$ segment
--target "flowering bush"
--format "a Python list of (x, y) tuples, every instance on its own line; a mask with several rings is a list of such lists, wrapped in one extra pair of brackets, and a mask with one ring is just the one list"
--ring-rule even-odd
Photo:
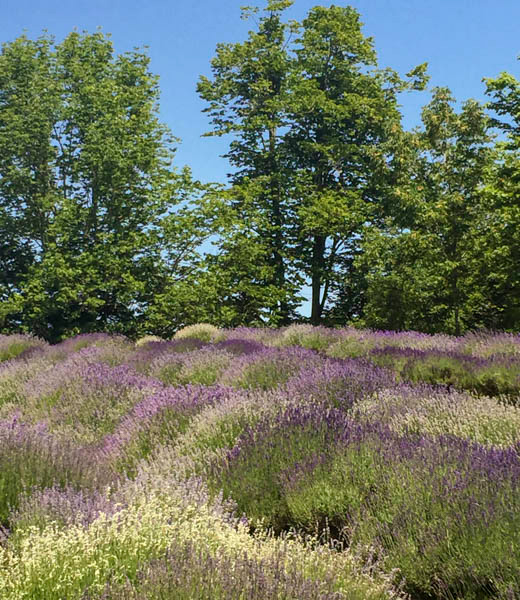
[(198, 339), (205, 342), (216, 341), (223, 338), (223, 335), (219, 328), (213, 325), (206, 323), (199, 323), (193, 325), (187, 326), (177, 331), (174, 337), (177, 341), (178, 339), (193, 338)]
[(86, 334), (50, 346), (29, 336), (0, 336), (0, 471), (0, 598), (8, 600), (71, 600), (163, 598), (375, 600), (511, 599), (520, 597), (520, 368), (519, 337), (512, 334), (473, 334), (462, 337), (293, 326), (279, 330), (244, 328), (225, 330), (202, 324), (181, 331), (171, 342), (149, 338), (136, 345), (120, 335)]

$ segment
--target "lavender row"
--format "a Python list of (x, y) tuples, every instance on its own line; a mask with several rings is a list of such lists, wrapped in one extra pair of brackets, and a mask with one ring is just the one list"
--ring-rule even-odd
[(334, 408), (324, 412), (320, 407), (295, 408), (286, 411), (273, 421), (262, 421), (242, 434), (219, 468), (214, 471), (214, 485), (235, 500), (254, 526), (266, 523), (279, 531), (298, 528), (317, 533), (327, 530), (359, 552), (368, 547), (377, 548), (387, 570), (398, 568), (409, 592), (441, 598), (514, 597), (520, 593), (520, 551), (520, 444), (502, 448), (489, 447), (454, 436), (398, 435), (388, 427), (376, 422), (362, 424)]
[[(518, 364), (517, 337), (505, 333), (455, 338), (408, 333), (356, 331), (294, 326), (280, 330), (220, 329), (198, 325), (171, 340), (148, 339), (136, 344), (120, 336), (88, 334), (51, 346), (26, 337), (0, 365), (0, 524), (0, 555), (5, 547), (13, 557), (40, 535), (58, 535), (60, 531), (96, 531), (101, 519), (115, 520), (154, 493), (167, 499), (184, 479), (196, 475), (210, 487), (210, 498), (223, 494), (235, 514), (256, 536), (267, 526), (282, 535), (294, 529), (343, 547), (343, 552), (378, 565), (414, 598), (513, 598), (520, 595), (518, 572), (520, 409), (514, 403)], [(203, 542), (196, 546), (160, 543), (168, 554), (127, 569), (141, 575), (127, 584), (111, 580), (83, 591), (93, 597), (163, 597), (176, 592), (187, 599), (212, 588), (223, 598), (240, 597), (237, 585), (248, 591), (250, 597), (340, 597), (337, 578), (308, 577), (301, 571), (277, 570), (272, 558), (229, 558)], [(504, 387), (490, 391), (469, 386), (484, 373)], [(265, 568), (273, 570), (273, 578), (261, 579)], [(122, 563), (113, 563), (118, 573), (125, 573)]]

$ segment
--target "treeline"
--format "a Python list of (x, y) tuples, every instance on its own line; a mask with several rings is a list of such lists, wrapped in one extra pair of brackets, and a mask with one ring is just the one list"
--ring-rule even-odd
[(150, 333), (168, 336), (181, 326), (202, 321), (228, 327), (242, 325), (283, 325), (303, 319), (298, 312), (305, 286), (311, 286), (312, 324), (356, 324), (369, 327), (459, 334), (474, 328), (520, 330), (520, 82), (507, 72), (485, 82), (488, 103), (467, 100), (459, 110), (448, 88), (433, 88), (419, 127), (410, 132), (403, 129), (398, 95), (427, 88), (427, 64), (420, 64), (403, 77), (392, 69), (379, 67), (372, 39), (363, 35), (359, 15), (353, 7), (313, 7), (301, 23), (284, 17), (291, 0), (269, 0), (264, 11), (254, 10), (254, 28), (244, 43), (218, 44), (209, 77), (201, 77), (196, 91), (206, 103), (211, 135), (230, 137), (228, 185), (194, 181), (188, 167), (179, 172), (173, 166), (176, 140), (158, 118), (159, 81), (149, 70), (149, 58), (139, 50), (116, 56), (108, 35), (73, 32), (59, 45), (48, 35), (33, 41), (24, 36), (4, 45), (0, 57), (0, 331), (29, 331), (52, 341), (81, 332), (110, 331), (134, 336)]

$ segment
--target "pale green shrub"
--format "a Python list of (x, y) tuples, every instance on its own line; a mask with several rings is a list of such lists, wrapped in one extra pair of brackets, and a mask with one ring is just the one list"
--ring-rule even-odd
[(224, 335), (218, 327), (208, 323), (197, 323), (197, 324), (186, 326), (176, 332), (173, 339), (195, 338), (205, 342), (215, 342), (224, 339)]

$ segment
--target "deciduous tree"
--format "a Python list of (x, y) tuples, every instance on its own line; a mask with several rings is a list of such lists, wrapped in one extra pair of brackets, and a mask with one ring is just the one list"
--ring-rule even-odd
[(162, 279), (162, 220), (178, 200), (182, 180), (171, 168), (173, 153), (171, 133), (158, 121), (158, 79), (148, 71), (149, 58), (139, 50), (115, 56), (110, 38), (99, 32), (93, 34), (73, 32), (57, 45), (48, 35), (34, 41), (23, 36), (3, 46), (0, 58), (0, 227), (4, 233), (0, 242), (0, 297), (3, 302), (0, 312), (4, 328), (23, 328), (52, 340), (81, 331), (105, 329), (135, 333), (148, 305)]
[(479, 278), (483, 262), (482, 241), (486, 235), (485, 224), (488, 214), (484, 189), (493, 159), (488, 118), (480, 104), (472, 99), (464, 103), (458, 114), (453, 107), (455, 101), (448, 88), (435, 88), (431, 102), (422, 111), (422, 128), (405, 136), (407, 149), (405, 177), (396, 192), (400, 194), (402, 210), (394, 211), (393, 226), (381, 231), (367, 231), (363, 261), (368, 273), (367, 305), (365, 309), (365, 322), (374, 327), (397, 329), (415, 329), (432, 332), (443, 331), (459, 335), (465, 330), (479, 325), (478, 316), (483, 296), (483, 285)]

